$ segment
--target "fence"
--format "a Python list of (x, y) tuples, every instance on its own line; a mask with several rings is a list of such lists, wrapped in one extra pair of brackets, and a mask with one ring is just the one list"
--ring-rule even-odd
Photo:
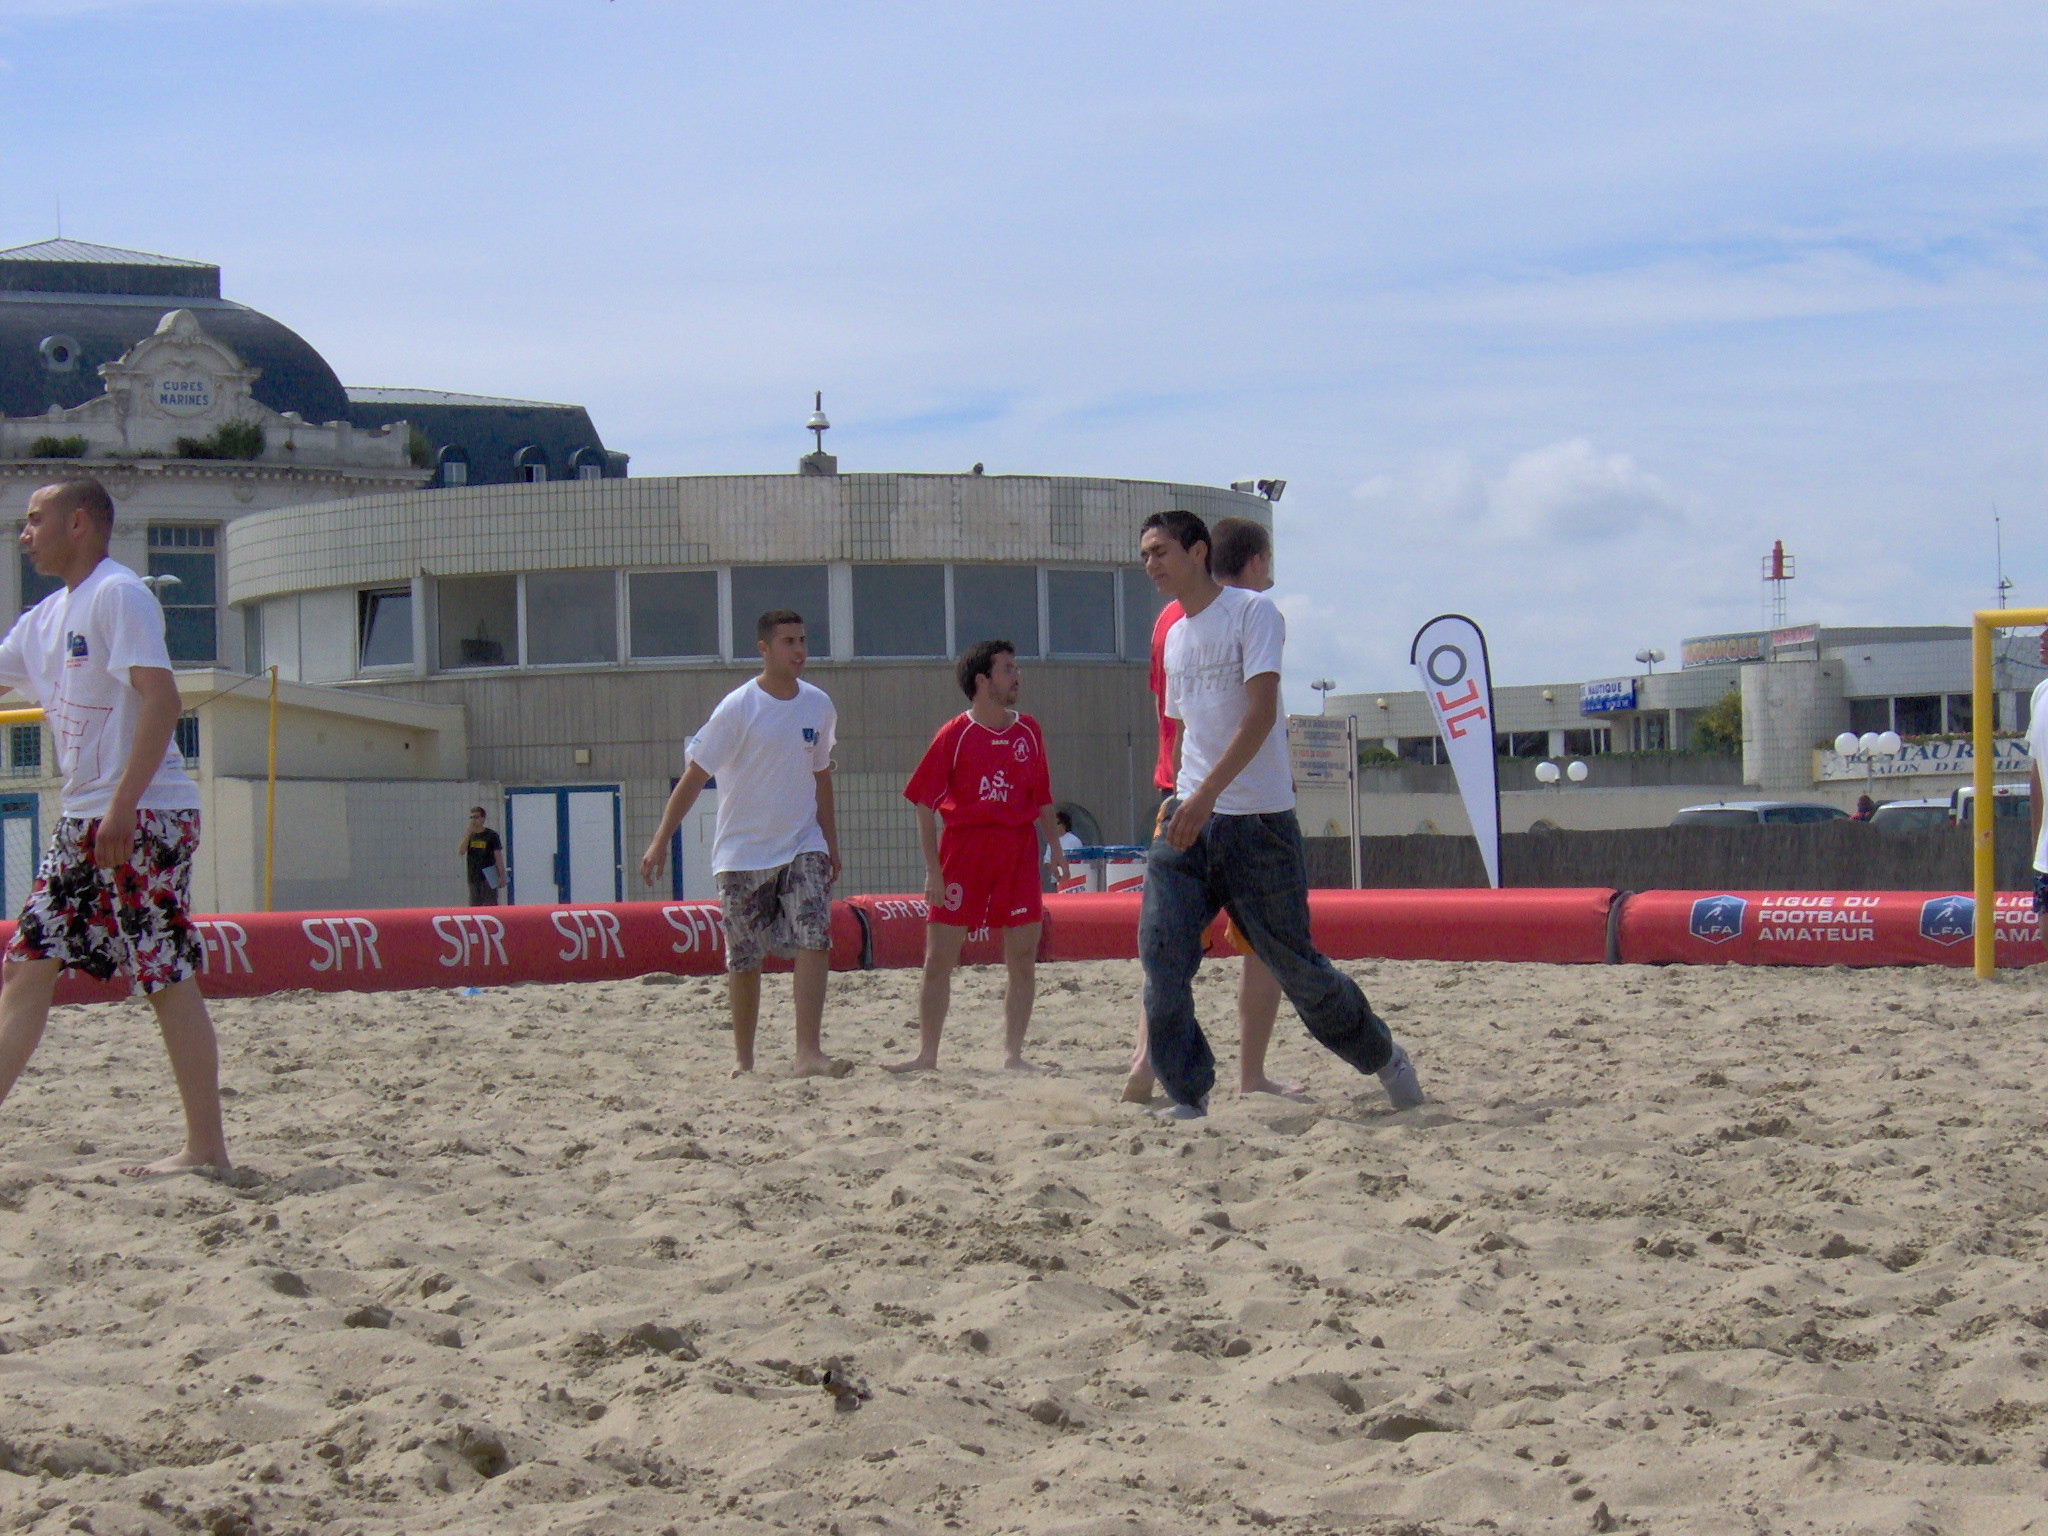
[[(1876, 832), (1861, 824), (1840, 821), (1815, 825), (1739, 827), (1694, 826), (1512, 834), (1502, 836), (1503, 887), (1608, 887), (1627, 890), (1971, 890), (1972, 884), (1970, 830), (1956, 826), (1900, 835)], [(1361, 838), (1362, 885), (1369, 888), (1448, 888), (1484, 886), (1485, 878), (1476, 843), (1470, 837), (1415, 834)], [(2008, 891), (2032, 890), (2031, 855), (2025, 824), (1997, 823), (1995, 888)], [(1312, 838), (1306, 847), (1311, 887), (1338, 888), (1349, 884), (1348, 858), (1342, 838)]]

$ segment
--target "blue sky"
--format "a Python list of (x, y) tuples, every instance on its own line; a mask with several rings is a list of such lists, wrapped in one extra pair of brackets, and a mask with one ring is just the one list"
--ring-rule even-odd
[(1839, 4), (680, 6), (669, 0), (203, 0), (0, 0), (0, 244), (49, 236), (58, 195), (72, 237), (219, 261), (228, 293), (298, 328), (353, 382), (577, 400), (641, 474), (786, 471), (810, 442), (799, 425), (822, 386), (844, 468), (1096, 474), (1207, 482), (1279, 474), (1280, 595), (1291, 619), (1289, 700), (1325, 673), (1349, 691), (1407, 686), (1407, 639), (1433, 613), (1460, 609), (1486, 626), (1501, 681), (1567, 680), (1632, 670), (1635, 649), (1758, 621), (1760, 558), (1777, 537), (1799, 558), (1791, 614), (1830, 623), (1956, 623), (1993, 598), (1991, 508), (2000, 508), (2018, 602), (2047, 604), (2048, 13), (2026, 6)]

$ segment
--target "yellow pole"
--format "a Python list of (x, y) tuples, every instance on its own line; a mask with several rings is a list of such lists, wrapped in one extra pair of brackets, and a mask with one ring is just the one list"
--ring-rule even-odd
[(263, 905), (264, 912), (272, 911), (272, 887), (276, 794), (277, 691), (278, 681), (278, 667), (274, 664), (268, 668), (270, 680), (269, 695), (268, 755)]
[(21, 725), (42, 723), (45, 712), (39, 707), (29, 707), (0, 710), (0, 725)]
[(1974, 886), (1973, 939), (1975, 975), (1982, 980), (1995, 974), (1995, 928), (1992, 700), (1992, 622), (1982, 611), (1974, 616), (1972, 638), (1972, 731), (1974, 804), (1972, 808), (1972, 843)]
[(1980, 610), (1972, 616), (1972, 730), (1973, 766), (1972, 847), (1974, 897), (1973, 952), (1975, 975), (1983, 980), (1995, 975), (1995, 807), (1993, 797), (1993, 721), (1992, 631), (1999, 629), (2026, 628), (2048, 625), (2048, 608)]

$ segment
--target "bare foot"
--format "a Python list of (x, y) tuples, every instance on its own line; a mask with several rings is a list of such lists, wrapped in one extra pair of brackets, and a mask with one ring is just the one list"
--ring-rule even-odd
[(1047, 1068), (1030, 1062), (1020, 1055), (1006, 1057), (1004, 1064), (1005, 1070), (1032, 1074), (1043, 1074)]
[(729, 1078), (736, 1079), (753, 1073), (755, 1067), (750, 1063), (734, 1065), (729, 1072)]
[(799, 1057), (793, 1063), (792, 1076), (800, 1078), (822, 1077), (843, 1078), (851, 1073), (854, 1065), (849, 1061), (822, 1055)]
[(884, 1064), (884, 1070), (893, 1074), (906, 1074), (937, 1071), (936, 1059), (919, 1056), (900, 1062)]
[(1304, 1085), (1287, 1084), (1262, 1075), (1253, 1079), (1241, 1081), (1239, 1092), (1240, 1097), (1256, 1094), (1265, 1094), (1296, 1101), (1305, 1100), (1308, 1096)]
[(1150, 1071), (1133, 1071), (1127, 1079), (1120, 1097), (1120, 1102), (1128, 1103), (1149, 1104), (1154, 1100), (1154, 1079)]
[(120, 1170), (126, 1176), (139, 1178), (165, 1175), (184, 1172), (226, 1172), (232, 1167), (225, 1153), (211, 1158), (185, 1150), (152, 1163), (123, 1165)]

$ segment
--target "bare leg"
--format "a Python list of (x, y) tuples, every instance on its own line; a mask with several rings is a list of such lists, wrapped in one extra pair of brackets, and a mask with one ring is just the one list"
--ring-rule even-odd
[(1005, 1022), (1005, 1068), (1012, 1070), (1036, 1070), (1022, 1055), (1023, 1044), (1035, 1002), (1035, 961), (1041, 924), (1032, 924), (1004, 930), (1004, 956), (1007, 974), (1004, 1006)]
[(1278, 1082), (1266, 1075), (1265, 1062), (1282, 997), (1281, 988), (1269, 968), (1253, 954), (1244, 955), (1239, 992), (1240, 1044), (1240, 1094), (1265, 1093), (1291, 1097), (1301, 1094), (1300, 1086)]
[(161, 1174), (197, 1167), (227, 1168), (230, 1162), (225, 1145), (218, 1081), (218, 1047), (210, 1016), (195, 979), (188, 978), (150, 994), (182, 1104), (185, 1123), (185, 1142), (182, 1151), (150, 1164), (124, 1168), (131, 1175)]
[(9, 961), (0, 967), (0, 1103), (4, 1100), (41, 1040), (60, 969), (56, 960)]
[(796, 1040), (796, 1053), (793, 1069), (796, 1076), (844, 1076), (851, 1070), (850, 1063), (829, 1059), (822, 1050), (822, 1019), (829, 967), (829, 950), (798, 950), (795, 955), (793, 984)]
[(920, 1041), (917, 1055), (903, 1062), (886, 1064), (886, 1070), (897, 1073), (928, 1071), (936, 1068), (940, 1038), (950, 1003), (950, 983), (968, 930), (958, 925), (928, 923), (926, 953), (920, 989)]
[(1146, 1023), (1141, 1000), (1134, 1050), (1125, 1085), (1120, 1097), (1120, 1102), (1137, 1103), (1150, 1103), (1154, 1095), (1154, 1077), (1151, 1067)]
[(728, 972), (729, 1002), (736, 1063), (732, 1075), (736, 1076), (754, 1071), (755, 1059), (754, 1050), (758, 1018), (761, 984), (760, 971)]

